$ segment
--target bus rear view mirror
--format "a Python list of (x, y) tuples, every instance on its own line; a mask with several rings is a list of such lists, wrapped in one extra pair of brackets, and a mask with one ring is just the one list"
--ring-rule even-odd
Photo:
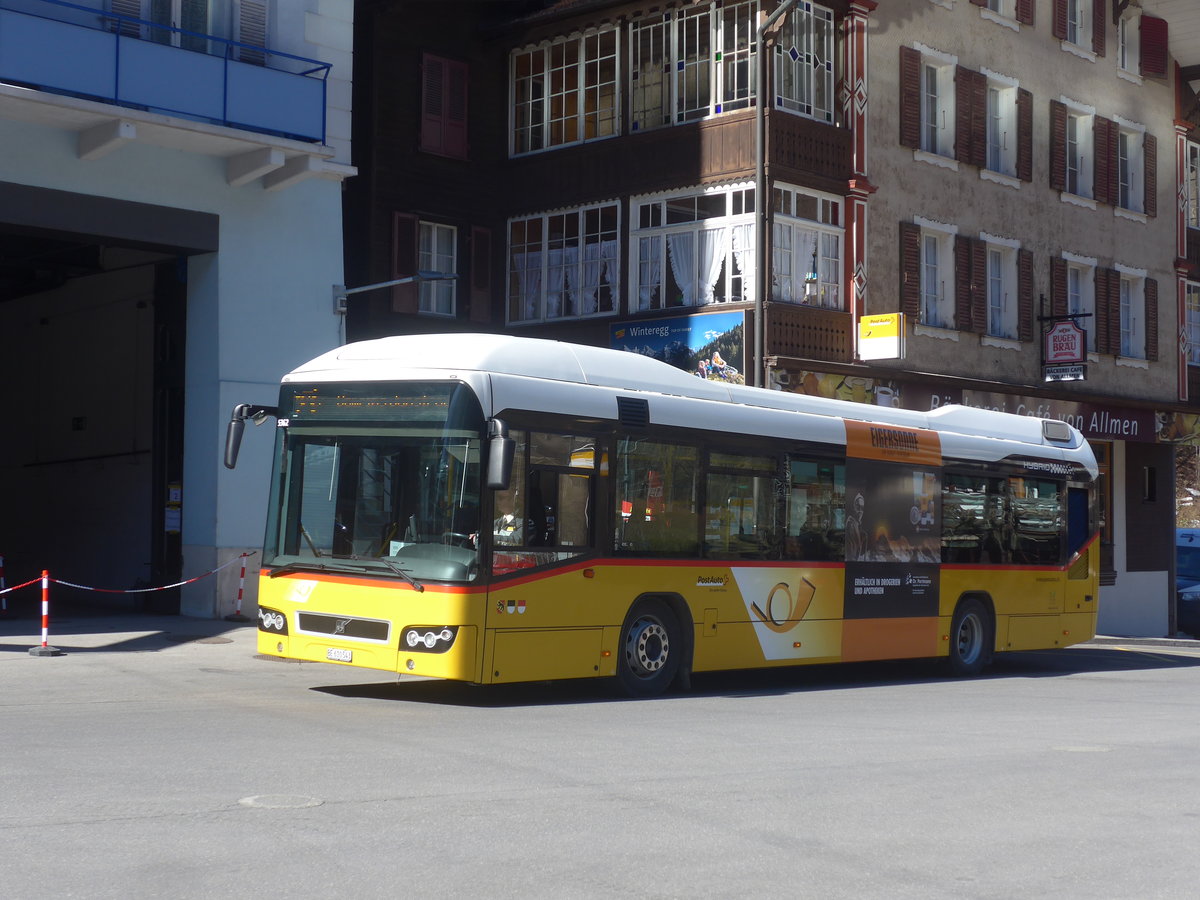
[(247, 404), (239, 404), (234, 409), (227, 427), (224, 460), (224, 465), (230, 469), (235, 468), (239, 452), (246, 419), (253, 419), (256, 425), (260, 425), (269, 416), (277, 415), (277, 408)]
[(495, 490), (508, 490), (515, 452), (515, 441), (509, 437), (506, 423), (497, 419), (490, 419), (489, 423), (488, 468), (488, 488)]

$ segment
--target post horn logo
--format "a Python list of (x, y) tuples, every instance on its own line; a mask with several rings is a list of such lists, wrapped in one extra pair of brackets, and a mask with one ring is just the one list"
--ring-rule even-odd
[(807, 612), (815, 596), (816, 588), (808, 579), (802, 578), (794, 596), (788, 583), (777, 583), (768, 594), (763, 608), (756, 602), (751, 603), (751, 610), (768, 629), (778, 633), (785, 633), (794, 628)]

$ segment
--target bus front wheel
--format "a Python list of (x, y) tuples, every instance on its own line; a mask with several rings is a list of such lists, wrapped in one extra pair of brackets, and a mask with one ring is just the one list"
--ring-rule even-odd
[(990, 663), (993, 649), (993, 620), (984, 604), (977, 599), (967, 599), (959, 603), (952, 620), (950, 635), (949, 660), (952, 673), (959, 676), (976, 676)]
[(665, 691), (677, 674), (683, 653), (682, 635), (678, 619), (667, 605), (657, 600), (644, 600), (635, 604), (627, 616), (621, 634), (617, 672), (618, 679), (625, 692), (632, 696), (652, 696)]

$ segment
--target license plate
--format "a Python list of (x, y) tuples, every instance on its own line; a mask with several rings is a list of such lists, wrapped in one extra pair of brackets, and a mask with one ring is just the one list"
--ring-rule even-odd
[(328, 648), (326, 654), (328, 660), (348, 663), (352, 661), (352, 651), (347, 649), (333, 648)]

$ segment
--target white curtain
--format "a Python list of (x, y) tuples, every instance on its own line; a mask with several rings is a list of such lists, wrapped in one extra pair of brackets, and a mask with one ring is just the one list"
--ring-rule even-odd
[(564, 314), (563, 301), (565, 294), (565, 284), (564, 251), (560, 249), (553, 249), (548, 251), (548, 265), (546, 293), (546, 318), (561, 318)]
[(513, 254), (513, 265), (517, 278), (517, 285), (521, 307), (524, 311), (523, 320), (532, 320), (537, 318), (537, 304), (541, 286), (541, 252), (532, 251), (525, 253), (517, 252)]
[(605, 275), (605, 280), (610, 288), (610, 299), (604, 311), (609, 312), (614, 311), (620, 296), (620, 267), (619, 240), (614, 239), (601, 242), (601, 254)]
[(735, 226), (732, 230), (733, 250), (737, 268), (742, 277), (742, 300), (753, 301), (755, 297), (756, 288), (755, 265), (755, 230), (753, 224), (749, 223)]
[(639, 266), (639, 309), (644, 310), (651, 309), (655, 295), (659, 290), (662, 272), (661, 257), (662, 247), (661, 238), (657, 237), (644, 237), (639, 240), (639, 254), (638, 258)]
[(714, 288), (720, 277), (728, 249), (729, 229), (724, 226), (717, 228), (700, 231), (699, 251), (699, 271), (703, 303), (713, 303), (715, 298)]
[(594, 314), (597, 310), (597, 293), (600, 281), (601, 269), (601, 247), (599, 243), (589, 242), (583, 246), (583, 267), (578, 266), (579, 251), (578, 247), (567, 248), (571, 261), (568, 271), (571, 283), (573, 310), (574, 314)]
[(667, 236), (670, 266), (675, 279), (682, 292), (682, 304), (687, 306), (695, 305), (697, 301), (696, 276), (694, 245), (694, 234), (690, 232), (672, 234)]

